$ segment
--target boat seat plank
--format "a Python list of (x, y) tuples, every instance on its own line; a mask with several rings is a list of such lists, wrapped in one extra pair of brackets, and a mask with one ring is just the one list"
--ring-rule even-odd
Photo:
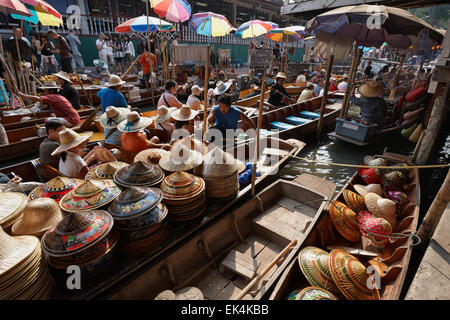
[(265, 238), (261, 237), (256, 234), (252, 233), (246, 238), (244, 243), (239, 244), (235, 249), (243, 254), (248, 255), (253, 258), (269, 243), (269, 240)]
[(255, 276), (256, 270), (258, 266), (258, 262), (248, 255), (243, 254), (235, 250), (231, 250), (229, 253), (221, 263), (221, 265), (230, 270), (250, 280)]
[(296, 229), (290, 223), (286, 224), (275, 217), (280, 213), (278, 210), (274, 212), (274, 216), (266, 213), (261, 216), (256, 218), (252, 220), (253, 225), (260, 228), (255, 229), (262, 235), (266, 236), (270, 239), (274, 239), (273, 234), (282, 238), (289, 242), (295, 239), (303, 239), (304, 236), (302, 232)]
[(308, 119), (292, 116), (290, 116), (286, 118), (287, 121), (294, 125), (299, 125), (307, 123), (311, 121), (312, 120)]
[(280, 206), (288, 210), (288, 211), (297, 212), (303, 215), (309, 216), (310, 218), (314, 218), (316, 214), (317, 210), (291, 198), (283, 197), (276, 203)]
[(329, 199), (332, 199), (336, 188), (336, 186), (334, 183), (313, 175), (304, 173), (292, 181), (300, 185), (308, 188), (316, 192), (325, 196)]
[(295, 126), (290, 124), (278, 121), (273, 121), (275, 122), (271, 122), (270, 125), (271, 129), (286, 130), (294, 128)]
[(225, 287), (230, 281), (223, 277), (221, 273), (216, 269), (211, 268), (211, 271), (202, 279), (195, 286), (199, 288), (202, 291), (205, 298), (211, 300), (215, 298)]
[(300, 114), (303, 117), (310, 119), (318, 119), (320, 116), (320, 114), (318, 113), (307, 111), (301, 111)]

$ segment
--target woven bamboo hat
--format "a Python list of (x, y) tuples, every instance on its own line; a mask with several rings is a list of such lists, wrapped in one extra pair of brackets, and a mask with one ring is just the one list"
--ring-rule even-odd
[(159, 165), (159, 162), (162, 157), (168, 153), (168, 151), (163, 149), (155, 148), (151, 148), (142, 151), (135, 156), (134, 161), (135, 162), (141, 161), (144, 162), (148, 162), (151, 164), (155, 165)]
[(351, 208), (350, 209), (357, 213), (365, 209), (365, 202), (364, 197), (357, 194), (356, 193), (346, 189), (343, 193), (343, 196), (347, 205)]
[(332, 293), (322, 288), (311, 286), (312, 287), (307, 287), (300, 291), (296, 296), (295, 300), (338, 300)]
[(161, 123), (171, 118), (171, 114), (178, 108), (173, 107), (169, 108), (165, 106), (161, 106), (157, 108), (157, 113), (158, 113), (155, 119), (155, 123)]
[(151, 186), (158, 185), (164, 178), (164, 172), (157, 165), (153, 165), (147, 162), (142, 161), (138, 161), (115, 172), (114, 179), (119, 185), (126, 186)]
[(203, 191), (205, 187), (205, 183), (203, 179), (194, 175), (181, 171), (172, 174), (165, 178), (161, 185), (161, 189), (164, 194), (164, 199), (169, 200), (182, 200), (192, 198), (198, 195)]
[(341, 202), (337, 201), (333, 201), (329, 208), (329, 214), (332, 222), (335, 227), (340, 234), (346, 239), (352, 242), (356, 242), (361, 239), (361, 235), (359, 230), (357, 218), (357, 214)]
[(117, 108), (113, 106), (108, 106), (106, 109), (105, 113), (103, 113), (100, 119), (100, 123), (102, 127), (106, 129), (110, 129), (117, 128), (117, 127), (122, 121), (126, 120), (127, 116), (131, 111), (127, 108), (122, 108), (124, 107)]
[(316, 247), (308, 246), (301, 250), (298, 256), (298, 262), (301, 270), (303, 274), (310, 284), (327, 290), (335, 294), (339, 295), (340, 293), (338, 288), (334, 282), (331, 275), (329, 268), (329, 254), (325, 251), (321, 249)]
[(188, 105), (182, 105), (182, 107), (181, 108), (176, 110), (171, 113), (171, 117), (175, 120), (180, 121), (188, 121), (193, 119), (198, 115), (199, 111), (195, 110), (192, 110), (190, 106)]
[(238, 163), (230, 153), (225, 152), (220, 148), (216, 147), (209, 152), (204, 156), (202, 167), (202, 175), (205, 179), (205, 177), (215, 178), (228, 176), (232, 174), (237, 173), (239, 169)]
[(62, 71), (57, 72), (59, 73), (54, 73), (53, 75), (70, 83), (72, 83), (71, 79), (70, 78), (70, 74), (66, 72)]
[(360, 261), (350, 254), (343, 250), (335, 249), (330, 252), (329, 259), (329, 269), (331, 272), (332, 277), (339, 289), (346, 298), (350, 300), (379, 300), (380, 298), (379, 293), (375, 286), (375, 284), (373, 289), (368, 288), (367, 283), (369, 276), (364, 266)]
[(111, 202), (120, 195), (121, 190), (113, 180), (102, 180), (93, 179), (84, 182), (65, 195), (59, 203), (62, 210), (70, 212), (89, 211), (103, 206)]
[(78, 185), (84, 182), (84, 180), (77, 179), (73, 179), (59, 176), (54, 178), (46, 183), (32, 190), (28, 196), (28, 201), (34, 200), (40, 198), (51, 198), (57, 202), (59, 202), (63, 196), (72, 190)]
[(278, 72), (278, 75), (277, 73), (276, 78), (280, 78), (287, 79), (286, 73), (282, 72)]
[(171, 148), (172, 151), (174, 149), (176, 145), (181, 144), (185, 145), (188, 149), (193, 150), (199, 152), (203, 155), (207, 154), (210, 150), (210, 149), (206, 143), (206, 142), (196, 139), (192, 136), (187, 136), (183, 138), (174, 142)]
[(111, 75), (109, 81), (104, 85), (108, 87), (113, 87), (122, 85), (126, 83), (126, 82), (122, 80), (119, 76), (115, 75)]
[(355, 183), (354, 188), (360, 195), (364, 197), (367, 193), (371, 193), (369, 192), (375, 193), (381, 196), (383, 193), (383, 191), (380, 184), (371, 184), (364, 186), (365, 185), (356, 184)]
[(17, 221), (21, 218), (23, 210), (27, 203), (27, 198), (24, 194), (16, 192), (0, 192), (0, 227), (7, 229)]
[(366, 83), (358, 88), (358, 92), (364, 97), (370, 98), (381, 97), (383, 94), (383, 89), (381, 83), (374, 81), (367, 81)]
[(203, 294), (201, 290), (195, 287), (187, 287), (180, 290), (175, 293), (174, 292), (170, 290), (166, 290), (160, 293), (156, 296), (154, 300), (205, 300)]
[(117, 128), (120, 132), (136, 132), (145, 128), (152, 124), (153, 120), (152, 118), (145, 117), (141, 117), (138, 112), (133, 111), (133, 112), (128, 113), (127, 116), (126, 120), (120, 122)]
[(376, 247), (383, 248), (385, 247), (389, 240), (388, 236), (392, 233), (392, 227), (388, 221), (382, 218), (375, 217), (371, 212), (367, 211), (363, 211), (358, 214), (358, 224), (360, 228), (362, 234), (370, 240)]
[(54, 156), (70, 149), (76, 147), (89, 139), (93, 134), (91, 131), (80, 134), (76, 133), (76, 132), (69, 128), (67, 128), (59, 132), (59, 134), (60, 146), (54, 151), (53, 151), (51, 155)]
[(114, 162), (110, 162), (102, 164), (92, 169), (87, 173), (85, 178), (86, 180), (97, 179), (113, 179), (115, 172), (129, 165), (128, 164), (128, 163), (116, 161)]
[(202, 164), (203, 158), (202, 153), (192, 150), (191, 150), (182, 144), (176, 144), (169, 153), (163, 156), (159, 162), (159, 166), (164, 170), (170, 172), (183, 171), (187, 171), (192, 169)]
[(23, 211), (23, 215), (21, 219), (12, 226), (12, 233), (15, 235), (28, 235), (41, 236), (42, 234), (62, 220), (62, 214), (57, 202), (50, 198), (40, 198), (29, 202)]
[(383, 198), (378, 195), (374, 193), (369, 193), (364, 196), (367, 209), (377, 217), (383, 218), (387, 220), (391, 224), (392, 228), (396, 228), (396, 203), (391, 200)]

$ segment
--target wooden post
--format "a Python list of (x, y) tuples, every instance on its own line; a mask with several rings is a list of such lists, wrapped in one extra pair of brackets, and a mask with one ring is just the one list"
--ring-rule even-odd
[(345, 94), (341, 108), (340, 115), (339, 117), (341, 118), (345, 117), (346, 113), (346, 107), (348, 103), (350, 96), (353, 92), (351, 92), (351, 87), (353, 83), (354, 79), (354, 75), (356, 74), (358, 55), (358, 46), (356, 42), (354, 45), (352, 60), (349, 75), (348, 84), (346, 89)]
[(80, 83), (80, 85), (84, 95), (85, 95), (91, 107), (94, 107), (93, 103), (92, 98), (90, 95), (88, 96), (85, 90), (81, 79), (80, 79), (76, 70), (74, 70), (74, 73)]
[(257, 161), (259, 157), (260, 137), (260, 131), (261, 127), (263, 110), (264, 98), (264, 93), (266, 89), (266, 79), (264, 79), (261, 86), (261, 90), (259, 106), (257, 125), (256, 139), (256, 143), (254, 159), (252, 174), (252, 185), (251, 189), (252, 195), (253, 197), (255, 193), (256, 169), (257, 171)]
[[(151, 48), (150, 44), (149, 33), (149, 0), (146, 0), (146, 6), (147, 24), (147, 36), (146, 34), (148, 48), (149, 52), (151, 51), (150, 48)], [(154, 93), (153, 86), (153, 76), (152, 78), (153, 70), (153, 62), (151, 58), (149, 62), (150, 64), (150, 83), (152, 100), (152, 104), (155, 105)]]
[(400, 71), (402, 67), (406, 56), (406, 52), (402, 55), (401, 59), (400, 64), (397, 70), (396, 71), (392, 84), (391, 92), (389, 97), (389, 101), (393, 102), (395, 95), (396, 89), (398, 77), (400, 73)]
[(204, 100), (204, 114), (203, 125), (202, 135), (203, 137), (206, 132), (207, 126), (207, 119), (208, 95), (209, 75), (209, 62), (210, 52), (210, 48), (209, 44), (206, 48), (205, 65), (205, 79)]
[(32, 67), (31, 74), (33, 77), (32, 86), (33, 94), (36, 95), (37, 95), (36, 86), (36, 76), (35, 78), (34, 72), (35, 68), (34, 57), (32, 59)]
[(327, 102), (327, 98), (328, 92), (331, 73), (333, 63), (334, 59), (334, 55), (330, 55), (328, 61), (327, 71), (325, 84), (324, 89), (324, 93), (322, 99), (320, 113), (317, 130), (317, 138), (319, 139), (321, 135), (323, 126), (323, 119), (325, 107)]
[[(26, 86), (25, 82), (24, 73), (22, 67), (21, 61), (22, 61), (21, 57), (18, 43), (18, 39), (13, 35), (13, 36), (15, 40), (16, 48), (18, 56), (18, 58), (19, 70), (20, 74), (18, 74), (18, 80), (20, 84), (20, 86), (25, 92)], [(13, 61), (14, 65), (15, 67), (15, 61)], [(22, 84), (23, 82), (23, 86)]]

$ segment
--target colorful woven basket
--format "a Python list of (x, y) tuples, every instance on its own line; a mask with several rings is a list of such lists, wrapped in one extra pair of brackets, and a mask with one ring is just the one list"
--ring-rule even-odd
[(125, 186), (155, 186), (159, 184), (164, 178), (164, 174), (160, 167), (151, 164), (147, 162), (138, 161), (117, 171), (114, 176), (114, 180), (120, 185)]
[(113, 179), (116, 172), (117, 171), (124, 167), (128, 166), (128, 164), (124, 162), (120, 162), (116, 161), (117, 162), (110, 162), (102, 164), (90, 170), (87, 174), (84, 180), (99, 179)]

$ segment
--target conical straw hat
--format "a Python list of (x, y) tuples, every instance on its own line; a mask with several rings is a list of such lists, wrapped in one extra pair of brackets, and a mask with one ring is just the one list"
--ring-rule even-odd
[(57, 203), (52, 198), (40, 198), (29, 202), (23, 211), (23, 215), (21, 219), (12, 226), (12, 233), (15, 235), (32, 235), (39, 236), (62, 220), (62, 216), (61, 211)]
[(296, 296), (295, 300), (337, 300), (337, 298), (330, 292), (322, 288), (311, 286), (312, 287), (307, 287), (300, 291)]
[(392, 227), (390, 223), (386, 220), (382, 218), (376, 217), (369, 211), (363, 211), (358, 214), (358, 223), (362, 234), (366, 237), (372, 242), (375, 247), (384, 248), (389, 241), (388, 237), (392, 232)]
[(185, 199), (192, 198), (198, 195), (203, 191), (205, 187), (205, 183), (203, 179), (188, 173), (181, 171), (172, 174), (165, 178), (161, 185), (161, 189), (164, 194), (164, 199), (169, 200)]
[(118, 161), (113, 161), (115, 162), (110, 162), (102, 164), (90, 170), (87, 174), (85, 178), (86, 180), (97, 179), (113, 179), (115, 172), (124, 167), (129, 165), (127, 163)]
[(380, 184), (371, 184), (364, 186), (365, 185), (355, 184), (353, 187), (360, 195), (364, 197), (367, 193), (372, 192), (377, 194), (381, 196), (383, 193), (382, 189)]
[(186, 146), (188, 149), (196, 151), (204, 155), (209, 152), (209, 148), (205, 142), (195, 138), (192, 136), (188, 136), (174, 142), (170, 150), (173, 150), (178, 144), (182, 144)]
[(162, 201), (163, 195), (162, 191), (159, 189), (148, 187), (140, 187), (136, 186), (134, 187), (130, 187), (125, 190), (121, 194), (110, 206), (108, 210), (113, 217), (118, 220), (135, 218), (144, 214), (153, 209)]
[(349, 190), (344, 190), (343, 195), (344, 198), (346, 203), (355, 213), (359, 213), (361, 211), (365, 209), (365, 202), (364, 197), (357, 194)]
[(16, 192), (0, 192), (0, 226), (6, 229), (14, 223), (21, 217), (23, 209), (24, 209), (27, 203), (27, 198), (24, 194)]
[(74, 188), (80, 184), (84, 182), (84, 180), (77, 179), (73, 179), (65, 177), (58, 176), (44, 184), (32, 190), (28, 196), (29, 201), (38, 199), (39, 198), (50, 198), (58, 202), (59, 202), (62, 197), (69, 192)]
[(148, 162), (141, 161), (137, 161), (137, 162), (122, 168), (116, 172), (114, 176), (114, 180), (120, 185), (125, 186), (153, 186), (159, 184), (164, 178), (164, 173), (159, 166), (151, 164)]
[(163, 149), (155, 148), (151, 148), (142, 151), (135, 156), (134, 161), (135, 162), (141, 161), (146, 162), (148, 162), (155, 165), (159, 165), (159, 161), (162, 157), (168, 153), (168, 151)]
[(340, 234), (346, 239), (352, 242), (356, 242), (361, 239), (361, 235), (359, 230), (357, 218), (357, 214), (341, 202), (337, 201), (333, 201), (329, 208), (329, 214), (333, 224)]
[(187, 171), (192, 169), (200, 165), (203, 161), (203, 157), (201, 153), (193, 150), (188, 149), (184, 144), (178, 144), (173, 147), (172, 151), (161, 158), (159, 165), (163, 170), (170, 172), (183, 171)]
[(204, 178), (209, 177), (213, 178), (224, 177), (228, 176), (237, 172), (238, 170), (237, 162), (231, 154), (224, 151), (216, 146), (216, 147), (206, 154), (203, 160), (202, 171), (202, 175)]

